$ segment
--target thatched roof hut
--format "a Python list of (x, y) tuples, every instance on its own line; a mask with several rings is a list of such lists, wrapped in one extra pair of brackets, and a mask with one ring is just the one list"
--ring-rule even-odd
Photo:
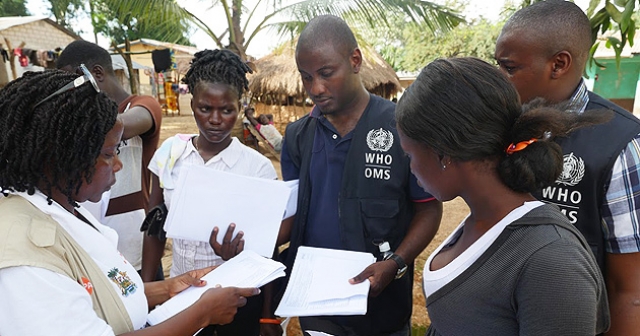
[[(249, 77), (249, 88), (254, 98), (262, 99), (268, 97), (292, 97), (300, 102), (306, 95), (295, 61), (295, 40), (284, 44), (271, 54), (254, 61), (257, 71)], [(363, 62), (360, 73), (363, 83), (368, 91), (388, 99), (402, 89), (398, 77), (390, 65), (371, 47), (360, 47), (363, 54)]]

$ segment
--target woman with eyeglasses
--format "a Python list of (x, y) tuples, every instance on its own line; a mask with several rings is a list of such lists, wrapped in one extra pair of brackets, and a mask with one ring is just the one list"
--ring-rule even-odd
[(605, 332), (609, 324), (608, 307), (604, 282), (588, 243), (556, 206), (537, 201), (530, 193), (552, 183), (563, 170), (563, 157), (559, 145), (552, 141), (579, 127), (603, 121), (608, 113), (592, 112), (569, 114), (546, 106), (530, 107), (523, 113), (516, 90), (499, 69), (479, 59), (469, 58), (437, 59), (425, 67), (415, 81), (403, 95), (396, 108), (396, 117), (401, 145), (411, 160), (411, 169), (424, 189), (442, 202), (461, 197), (470, 208), (470, 213), (426, 261), (423, 274), (423, 286), (431, 325), (426, 335), (488, 335), (593, 335)]
[(211, 269), (196, 270), (164, 281), (143, 283), (135, 270), (116, 249), (118, 235), (110, 228), (102, 225), (78, 204), (87, 200), (96, 201), (115, 183), (115, 173), (123, 167), (117, 156), (123, 125), (117, 118), (116, 105), (103, 93), (96, 92), (90, 73), (84, 72), (82, 76), (60, 71), (48, 71), (37, 73), (29, 72), (0, 90), (0, 186), (6, 197), (0, 199), (0, 335), (192, 335), (206, 325), (230, 323), (238, 307), (246, 304), (246, 298), (260, 293), (256, 288), (216, 288), (208, 290), (197, 302), (179, 314), (156, 326), (145, 328), (147, 311), (190, 286), (203, 286), (204, 282), (199, 279)]

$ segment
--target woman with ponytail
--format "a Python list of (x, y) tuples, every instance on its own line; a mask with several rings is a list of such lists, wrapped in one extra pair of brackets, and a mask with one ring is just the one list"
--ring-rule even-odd
[(426, 335), (595, 335), (608, 330), (609, 317), (605, 286), (596, 262), (585, 240), (556, 206), (537, 201), (530, 193), (554, 181), (563, 170), (562, 150), (552, 139), (566, 135), (574, 129), (602, 122), (609, 116), (605, 113), (568, 114), (540, 104), (521, 107), (516, 89), (497, 68), (475, 58), (437, 59), (424, 68), (415, 82), (400, 99), (396, 111), (396, 119), (402, 146), (411, 159), (411, 169), (422, 187), (440, 201), (448, 201), (460, 196), (470, 208), (470, 213), (428, 259), (424, 267), (423, 284), (431, 325)]

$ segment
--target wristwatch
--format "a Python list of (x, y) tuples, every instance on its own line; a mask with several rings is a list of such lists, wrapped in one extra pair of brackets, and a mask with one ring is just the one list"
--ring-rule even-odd
[(391, 254), (387, 254), (384, 258), (384, 260), (388, 260), (390, 259), (394, 261), (397, 264), (398, 268), (397, 273), (396, 271), (395, 279), (399, 279), (403, 277), (407, 271), (408, 267), (404, 261), (401, 257), (394, 253), (389, 253)]

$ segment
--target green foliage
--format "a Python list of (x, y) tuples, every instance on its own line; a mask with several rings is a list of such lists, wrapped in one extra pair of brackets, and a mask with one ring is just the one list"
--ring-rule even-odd
[(57, 23), (70, 30), (72, 30), (70, 25), (70, 21), (74, 19), (84, 8), (84, 0), (48, 0), (50, 7), (50, 11), (54, 16)]
[[(636, 31), (636, 25), (637, 19), (636, 10), (637, 0), (590, 0), (587, 12), (591, 23), (593, 40), (597, 41), (597, 37), (603, 33), (606, 37), (605, 45), (610, 48), (613, 48), (616, 54), (616, 62), (618, 68), (620, 64), (620, 55), (627, 42), (632, 47)], [(594, 62), (593, 55), (599, 42), (595, 42), (597, 46), (591, 49), (590, 62)], [(604, 33), (609, 32), (620, 32), (616, 37)]]
[(417, 71), (421, 69), (427, 64), (437, 58), (459, 56), (471, 56), (480, 58), (492, 63), (495, 47), (495, 43), (503, 23), (493, 23), (485, 19), (481, 19), (476, 21), (459, 25), (450, 31), (433, 34), (425, 33), (425, 27), (416, 23), (399, 20), (394, 23), (395, 29), (380, 29), (373, 31), (373, 35), (364, 38), (376, 47), (385, 60), (397, 71)]
[(25, 4), (25, 0), (0, 0), (0, 17), (17, 16), (28, 16), (29, 14), (26, 8)]
[(110, 38), (118, 44), (124, 43), (126, 37), (131, 41), (142, 38), (146, 38), (184, 45), (193, 45), (190, 41), (188, 37), (191, 33), (191, 27), (187, 19), (168, 20), (164, 21), (157, 18), (151, 15), (135, 17), (130, 13), (120, 15), (110, 7), (105, 1), (93, 0), (93, 6), (92, 21), (96, 32), (101, 33)]
[[(284, 35), (295, 36), (310, 19), (320, 14), (334, 14), (342, 17), (351, 24), (358, 22), (370, 29), (381, 26), (391, 28), (390, 23), (395, 16), (401, 15), (414, 22), (418, 22), (431, 31), (448, 31), (464, 20), (454, 11), (430, 1), (418, 0), (306, 0), (283, 6), (282, 0), (261, 0), (252, 8), (246, 8), (243, 0), (211, 0), (212, 7), (222, 11), (227, 21), (226, 29), (221, 32), (216, 32), (202, 20), (192, 13), (171, 3), (173, 0), (102, 0), (121, 17), (129, 13), (139, 19), (152, 13), (157, 16), (173, 15), (191, 20), (196, 26), (208, 34), (220, 48), (228, 47), (244, 57), (247, 48), (258, 32), (271, 27)], [(268, 3), (266, 12), (262, 15), (254, 15), (258, 7)], [(157, 6), (158, 10), (153, 12), (148, 9), (152, 6)], [(250, 32), (248, 27), (253, 18), (253, 28)], [(228, 38), (228, 44), (222, 42)]]

